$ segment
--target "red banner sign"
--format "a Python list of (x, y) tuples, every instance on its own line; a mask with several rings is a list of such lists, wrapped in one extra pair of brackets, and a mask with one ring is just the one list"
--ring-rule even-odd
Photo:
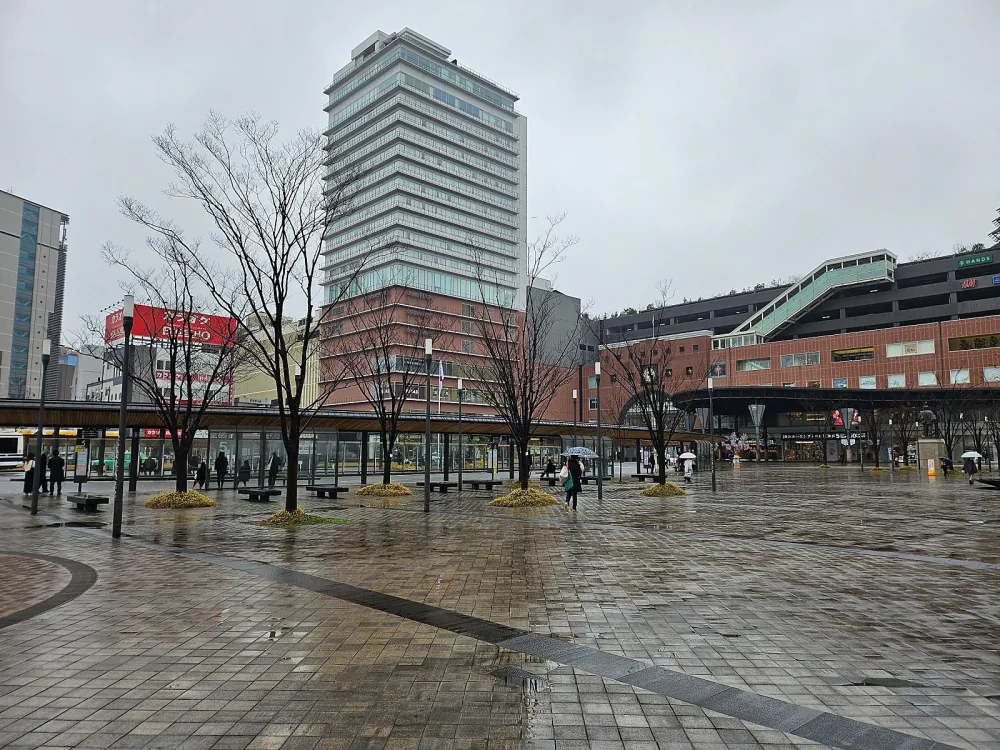
[[(234, 318), (198, 313), (189, 313), (142, 305), (135, 305), (132, 332), (132, 337), (166, 340), (188, 339), (206, 344), (227, 346), (234, 343), (237, 322)], [(123, 310), (117, 310), (106, 316), (105, 342), (110, 344), (124, 339)]]

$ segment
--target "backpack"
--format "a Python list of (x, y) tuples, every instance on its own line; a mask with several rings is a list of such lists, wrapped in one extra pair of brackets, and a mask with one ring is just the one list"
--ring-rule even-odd
[(569, 473), (568, 464), (563, 466), (559, 473), (559, 479), (564, 482), (568, 479)]

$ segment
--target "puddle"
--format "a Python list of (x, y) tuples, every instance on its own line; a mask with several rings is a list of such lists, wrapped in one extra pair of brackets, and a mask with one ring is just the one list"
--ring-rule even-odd
[(520, 687), (527, 692), (536, 692), (548, 690), (549, 686), (549, 682), (544, 678), (532, 673), (514, 666), (507, 666), (490, 672), (490, 674), (502, 680), (504, 684)]
[(923, 688), (928, 686), (917, 682), (896, 678), (886, 677), (865, 678), (859, 682), (849, 683), (848, 686), (878, 686), (890, 688)]

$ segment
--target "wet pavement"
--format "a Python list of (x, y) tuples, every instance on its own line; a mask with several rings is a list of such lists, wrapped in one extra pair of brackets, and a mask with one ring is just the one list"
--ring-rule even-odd
[(0, 735), (0, 747), (296, 748), (778, 748), (817, 743), (821, 747), (1000, 747), (1000, 541), (1000, 493), (914, 473), (862, 474), (856, 467), (745, 466), (720, 472), (718, 494), (699, 475), (688, 498), (641, 499), (638, 484), (606, 484), (603, 502), (589, 486), (576, 513), (562, 507), (517, 509), (487, 507), (488, 492), (436, 495), (428, 517), (418, 494), (402, 509), (363, 508), (350, 493), (337, 500), (304, 499), (306, 510), (353, 521), (284, 531), (246, 524), (281, 506), (261, 507), (224, 490), (215, 509), (153, 511), (139, 507), (153, 486), (126, 500), (124, 540), (114, 543), (106, 526), (111, 510), (86, 515), (59, 498), (40, 498), (40, 516), (28, 517), (20, 494), (0, 499), (0, 564)]

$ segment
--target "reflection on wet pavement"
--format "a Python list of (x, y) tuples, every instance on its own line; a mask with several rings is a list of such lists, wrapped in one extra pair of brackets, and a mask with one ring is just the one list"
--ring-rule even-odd
[[(737, 475), (722, 473), (716, 496), (697, 482), (690, 496), (671, 501), (640, 499), (637, 485), (608, 485), (603, 503), (587, 492), (578, 511), (486, 507), (486, 494), (445, 496), (426, 517), (415, 500), (403, 509), (359, 509), (348, 494), (334, 510), (327, 501), (305, 500), (305, 509), (351, 519), (356, 523), (283, 531), (246, 525), (268, 511), (222, 492), (217, 509), (159, 512), (141, 508), (142, 494), (126, 505), (127, 534), (136, 539), (271, 564), (583, 645), (773, 698), (961, 747), (1000, 747), (1000, 669), (998, 612), (1000, 495), (956, 481), (904, 475), (863, 475), (855, 469), (744, 466)], [(51, 741), (62, 734), (160, 738), (210, 725), (220, 738), (274, 739), (259, 746), (347, 747), (359, 739), (378, 747), (531, 746), (557, 748), (577, 743), (619, 748), (641, 742), (680, 747), (788, 747), (806, 740), (553, 662), (532, 662), (531, 657), (326, 596), (150, 549), (112, 547), (105, 531), (56, 527), (29, 531), (22, 511), (0, 505), (7, 550), (40, 550), (77, 559), (98, 569), (99, 582), (80, 599), (0, 633), (0, 746), (18, 731)], [(68, 704), (47, 732), (24, 703), (53, 689), (41, 682), (53, 659), (60, 670), (88, 681), (50, 699)], [(73, 524), (77, 513), (49, 500), (41, 509)], [(944, 565), (950, 559), (987, 564), (980, 569)], [(83, 628), (67, 634), (59, 614)], [(524, 680), (537, 680), (544, 688), (526, 690)], [(513, 667), (507, 682), (492, 672)]]

